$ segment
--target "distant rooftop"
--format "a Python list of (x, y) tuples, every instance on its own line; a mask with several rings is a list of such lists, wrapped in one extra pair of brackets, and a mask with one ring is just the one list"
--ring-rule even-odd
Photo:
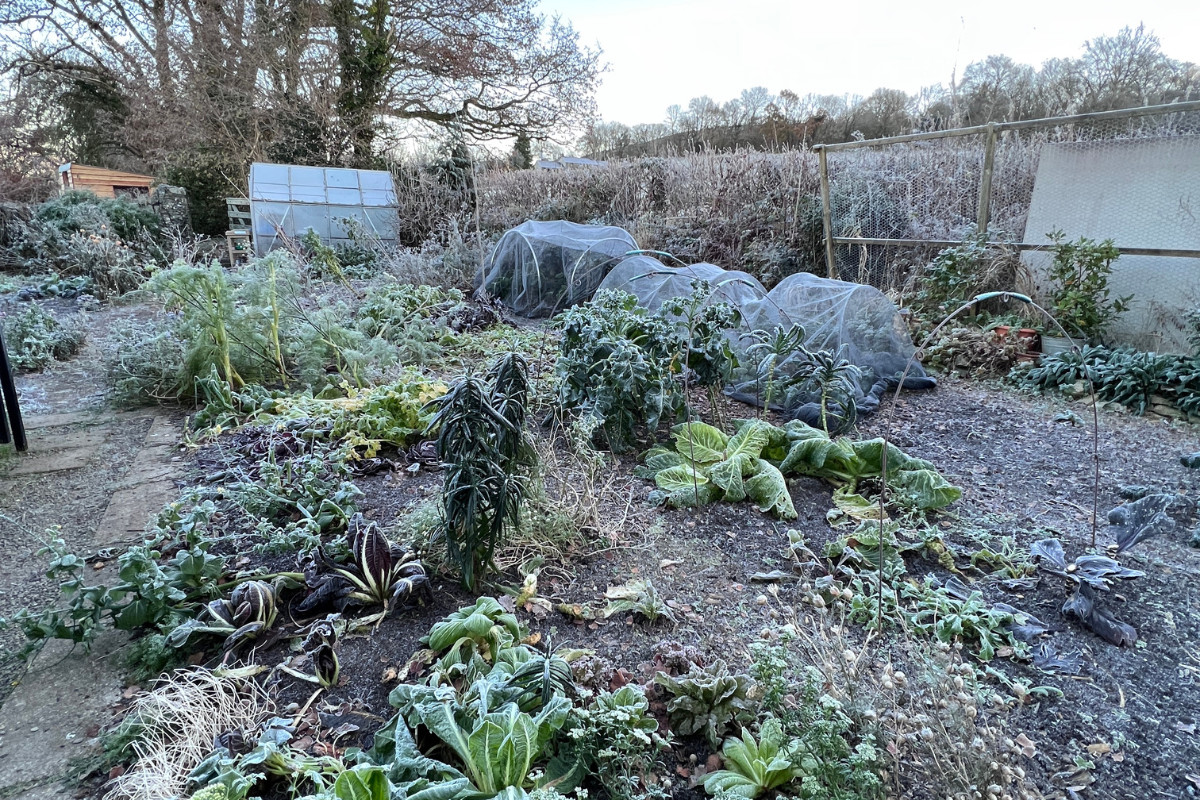
[(541, 159), (536, 162), (535, 167), (539, 169), (547, 169), (552, 170), (566, 168), (589, 168), (604, 169), (608, 167), (608, 162), (585, 158), (575, 157), (564, 157), (554, 161)]

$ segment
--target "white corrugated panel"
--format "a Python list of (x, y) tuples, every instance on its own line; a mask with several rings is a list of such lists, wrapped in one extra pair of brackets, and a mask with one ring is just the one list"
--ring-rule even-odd
[(386, 241), (396, 239), (398, 224), (396, 216), (397, 197), (392, 176), (389, 172), (260, 163), (253, 163), (250, 170), (249, 191), (255, 252), (260, 256), (282, 243), (285, 238), (298, 238), (311, 229), (327, 242), (347, 241), (349, 237), (348, 227), (356, 223), (365, 228), (374, 236)]

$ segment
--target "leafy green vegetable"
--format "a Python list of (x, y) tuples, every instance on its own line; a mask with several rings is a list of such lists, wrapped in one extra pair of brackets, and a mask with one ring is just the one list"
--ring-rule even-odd
[(806, 380), (801, 385), (810, 386), (817, 395), (822, 429), (828, 434), (831, 430), (829, 422), (831, 403), (836, 403), (840, 410), (834, 432), (847, 429), (854, 424), (857, 417), (857, 400), (862, 373), (859, 367), (849, 362), (844, 356), (846, 345), (836, 353), (822, 350), (808, 351), (808, 357), (811, 363)]
[(877, 520), (867, 520), (860, 523), (851, 534), (828, 544), (826, 551), (827, 556), (838, 559), (837, 566), (841, 566), (847, 562), (856, 567), (866, 567), (877, 572), (882, 568), (885, 579), (890, 580), (904, 573), (906, 568), (895, 533), (899, 527), (896, 523), (885, 521), (881, 526)]
[(795, 764), (799, 759), (794, 753), (797, 743), (788, 743), (778, 720), (771, 718), (764, 722), (760, 728), (759, 740), (755, 740), (748, 729), (743, 729), (740, 739), (730, 738), (725, 741), (722, 751), (727, 768), (713, 773), (704, 780), (705, 791), (712, 795), (728, 792), (746, 798), (756, 798), (764, 792), (782, 786), (803, 775), (803, 770)]
[(507, 787), (520, 787), (525, 784), (536, 760), (542, 753), (554, 734), (565, 724), (571, 703), (563, 697), (554, 698), (535, 715), (523, 713), (515, 703), (505, 703), (496, 708), (490, 707), (491, 692), (478, 684), (479, 698), (468, 719), (457, 718), (453, 705), (443, 702), (418, 704), (414, 709), (412, 718), (427, 728), (451, 749), (480, 797), (490, 797)]
[(1119, 403), (1135, 414), (1144, 414), (1154, 402), (1163, 401), (1190, 415), (1200, 414), (1200, 356), (1143, 352), (1127, 348), (1109, 348), (1101, 346), (1085, 346), (1081, 352), (1069, 351), (1056, 355), (1043, 357), (1038, 365), (1024, 371), (1014, 371), (1010, 377), (1020, 386), (1038, 391), (1076, 392), (1077, 382), (1091, 380), (1099, 399)]
[(678, 355), (683, 348), (677, 327), (664, 317), (650, 314), (638, 306), (636, 298), (623, 292), (601, 291), (589, 302), (565, 312), (561, 318), (563, 335), (556, 370), (559, 379), (558, 404), (564, 411), (593, 415), (602, 421), (602, 429), (614, 449), (626, 448), (633, 441), (635, 428), (642, 421), (653, 432), (662, 418), (675, 419), (682, 414), (685, 401), (676, 377), (680, 370)]
[(570, 413), (595, 416), (612, 449), (626, 449), (634, 441), (636, 429), (641, 422), (653, 433), (663, 419), (673, 420), (683, 416), (687, 406), (684, 385), (705, 386), (712, 398), (714, 390), (729, 379), (735, 360), (725, 334), (737, 321), (737, 311), (725, 303), (708, 303), (712, 289), (702, 281), (694, 281), (691, 295), (670, 299), (654, 314), (639, 306), (634, 295), (615, 291), (599, 291), (592, 301), (565, 312), (561, 318), (563, 334), (556, 369), (559, 380), (557, 395), (559, 407)]
[(466, 607), (452, 613), (432, 627), (430, 631), (421, 641), (434, 651), (442, 652), (459, 651), (465, 648), (474, 653), (480, 653), (490, 660), (505, 647), (524, 636), (521, 626), (514, 615), (505, 611), (498, 601), (490, 597), (480, 597), (473, 606)]
[(675, 623), (675, 615), (650, 581), (633, 580), (618, 586), (608, 587), (604, 596), (610, 601), (604, 612), (605, 618), (624, 612), (633, 612), (641, 615), (652, 625), (662, 616)]
[(439, 772), (444, 777), (469, 779), (470, 787), (466, 797), (489, 798), (510, 787), (518, 789), (527, 786), (535, 763), (567, 720), (571, 702), (563, 696), (554, 696), (535, 713), (523, 712), (504, 686), (484, 676), (474, 683), (461, 702), (448, 687), (439, 688), (399, 687), (408, 691), (393, 694), (393, 703), (399, 701), (403, 720), (396, 723), (395, 743), (402, 741), (398, 728), (406, 723), (412, 727), (423, 726), (442, 742), (454, 756), (455, 766), (424, 757), (417, 752), (396, 750), (396, 764), (403, 756), (408, 774)]
[(692, 666), (687, 674), (678, 678), (661, 672), (655, 675), (654, 682), (673, 696), (667, 706), (672, 729), (683, 735), (702, 734), (714, 749), (719, 743), (720, 738), (731, 724), (747, 724), (754, 718), (754, 707), (748, 696), (751, 681), (748, 675), (730, 673), (723, 660), (718, 660), (706, 667)]
[(236, 586), (228, 600), (220, 599), (211, 601), (205, 609), (209, 619), (191, 620), (173, 629), (167, 637), (167, 643), (173, 647), (181, 647), (194, 633), (218, 634), (225, 637), (224, 649), (231, 652), (243, 644), (253, 640), (272, 627), (277, 617), (276, 596), (274, 588), (269, 584), (262, 581), (249, 581)]
[(672, 429), (675, 450), (656, 446), (647, 455), (645, 469), (637, 472), (644, 477), (653, 477), (659, 489), (650, 496), (652, 501), (679, 507), (702, 505), (722, 498), (734, 503), (749, 498), (758, 504), (759, 509), (790, 520), (797, 516), (784, 479), (778, 468), (759, 456), (769, 441), (772, 425), (758, 420), (740, 422), (737, 434), (730, 438), (714, 427), (698, 422), (681, 423)]
[(392, 606), (398, 605), (402, 607), (430, 594), (429, 580), (421, 563), (415, 560), (415, 555), (387, 539), (376, 524), (357, 517), (352, 525), (351, 546), (351, 562), (347, 565), (338, 564), (326, 554), (323, 548), (318, 548), (305, 563), (305, 578), (311, 592), (296, 610), (305, 614), (325, 604), (334, 604), (339, 610), (357, 606), (382, 606), (384, 616)]
[(965, 599), (954, 596), (943, 588), (933, 586), (927, 582), (920, 585), (905, 584), (901, 589), (902, 597), (915, 601), (916, 609), (905, 615), (909, 624), (918, 631), (932, 635), (940, 641), (950, 643), (961, 639), (973, 645), (980, 660), (988, 661), (995, 657), (998, 648), (1003, 645), (1013, 646), (1017, 644), (1008, 629), (1018, 621), (1012, 612), (997, 609), (986, 602), (978, 591), (973, 591)]
[(408, 370), (395, 382), (360, 391), (345, 384), (340, 390), (329, 389), (317, 396), (304, 392), (294, 394), (266, 391), (261, 387), (251, 386), (242, 391), (233, 391), (218, 378), (210, 377), (197, 381), (207, 405), (193, 418), (193, 426), (199, 429), (217, 429), (249, 423), (268, 425), (303, 421), (306, 437), (341, 443), (352, 452), (357, 447), (366, 458), (374, 457), (381, 445), (405, 446), (429, 427), (432, 416), (426, 404), (446, 393), (446, 384), (428, 379), (415, 370)]
[[(673, 428), (674, 448), (656, 446), (646, 453), (645, 466), (634, 471), (639, 477), (655, 479), (657, 490), (651, 493), (651, 500), (678, 507), (702, 505), (722, 499), (733, 502), (748, 498), (756, 502), (760, 509), (785, 519), (797, 517), (784, 476), (809, 475), (830, 481), (840, 488), (834, 499), (841, 512), (855, 518), (872, 518), (879, 513), (870, 510), (871, 500), (855, 493), (860, 480), (881, 478), (883, 471), (884, 439), (856, 441), (845, 438), (831, 438), (823, 431), (794, 420), (779, 428), (760, 420), (738, 420), (736, 434), (730, 438), (714, 427), (699, 422), (683, 423)], [(960, 498), (961, 490), (947, 482), (928, 461), (911, 457), (890, 443), (887, 449), (887, 468), (891, 502), (904, 508), (930, 510), (942, 508)]]
[(925, 510), (940, 509), (958, 500), (962, 493), (961, 489), (951, 484), (939, 473), (932, 469), (907, 469), (899, 471), (890, 478), (889, 489), (892, 493), (891, 501), (906, 508)]
[(341, 773), (335, 781), (330, 795), (337, 800), (391, 800), (392, 788), (384, 769), (378, 766), (358, 765)]
[(89, 646), (106, 624), (120, 630), (173, 624), (196, 615), (201, 601), (217, 594), (216, 585), (225, 568), (225, 559), (209, 552), (211, 543), (191, 535), (182, 548), (162, 564), (162, 551), (144, 545), (130, 548), (119, 557), (118, 583), (111, 586), (84, 584), (86, 562), (82, 558), (69, 552), (62, 538), (54, 538), (39, 554), (52, 556), (45, 577), (57, 581), (68, 600), (66, 607), (50, 609), (35, 615), (23, 609), (13, 617), (29, 641), (21, 653), (27, 657), (36, 653), (50, 639), (64, 639)]

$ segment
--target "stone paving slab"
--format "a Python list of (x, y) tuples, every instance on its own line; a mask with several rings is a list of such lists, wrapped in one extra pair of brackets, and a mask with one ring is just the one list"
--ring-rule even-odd
[(54, 785), (56, 780), (70, 777), (68, 768), (72, 760), (94, 753), (99, 743), (86, 732), (98, 730), (112, 721), (112, 709), (120, 699), (123, 686), (115, 653), (127, 640), (127, 634), (109, 631), (98, 637), (89, 654), (65, 641), (50, 641), (0, 709), (0, 797), (64, 797), (70, 794)]
[(23, 789), (19, 794), (20, 800), (62, 800), (73, 797), (73, 794), (66, 789), (59, 780), (55, 779), (47, 783), (30, 788)]
[(42, 474), (83, 467), (98, 451), (108, 437), (109, 431), (105, 426), (49, 435), (30, 435), (28, 452), (12, 456), (6, 478)]
[(108, 438), (109, 432), (107, 427), (102, 426), (97, 428), (87, 428), (59, 433), (30, 437), (29, 448), (23, 458), (31, 458), (40, 454), (55, 452), (86, 449), (93, 450), (101, 445)]
[(175, 482), (180, 473), (176, 447), (180, 430), (166, 417), (156, 416), (146, 437), (144, 446), (135, 457), (128, 473), (118, 485), (94, 534), (94, 543), (97, 548), (109, 547), (120, 543), (138, 541), (152, 519), (162, 510), (163, 506), (177, 497)]
[(25, 430), (39, 430), (47, 428), (68, 426), (85, 423), (92, 424), (101, 424), (106, 421), (99, 411), (80, 411), (70, 412), (34, 415), (22, 418)]
[(118, 544), (140, 542), (150, 521), (155, 518), (167, 503), (175, 499), (178, 493), (173, 480), (151, 482), (116, 491), (93, 537), (95, 548), (111, 547)]

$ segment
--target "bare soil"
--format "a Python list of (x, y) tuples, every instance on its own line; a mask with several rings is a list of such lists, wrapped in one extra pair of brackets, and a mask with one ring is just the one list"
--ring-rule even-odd
[[(1037, 746), (1025, 769), (1047, 795), (1065, 796), (1057, 774), (1091, 762), (1090, 798), (1196, 797), (1200, 748), (1200, 554), (1183, 536), (1152, 538), (1121, 558), (1147, 575), (1117, 586), (1106, 601), (1116, 616), (1139, 629), (1135, 647), (1115, 648), (1061, 612), (1066, 593), (1060, 580), (1043, 574), (1028, 588), (1007, 592), (996, 578), (973, 575), (984, 595), (1033, 613), (1052, 628), (1051, 640), (1059, 652), (1080, 654), (1085, 668), (1078, 677), (1045, 674), (1026, 663), (997, 659), (991, 666), (1028, 686), (1056, 686), (1064, 697), (1038, 701), (1008, 717), (1009, 735), (1025, 734)], [(788, 482), (800, 518), (783, 524), (744, 504), (720, 504), (700, 510), (663, 510), (647, 506), (648, 483), (631, 478), (632, 457), (613, 464), (622, 490), (607, 499), (600, 534), (583, 537), (544, 570), (538, 589), (551, 600), (603, 609), (605, 588), (639, 577), (651, 579), (679, 620), (650, 626), (627, 615), (578, 622), (554, 613), (528, 620), (544, 645), (590, 648), (638, 681), (638, 667), (664, 639), (690, 644), (742, 668), (749, 643), (780, 618), (780, 608), (798, 601), (795, 583), (784, 583), (771, 601), (751, 578), (757, 572), (789, 568), (783, 553), (789, 528), (798, 529), (817, 552), (834, 536), (825, 519), (831, 487), (806, 477)], [(1013, 536), (1022, 548), (1043, 537), (1058, 536), (1072, 558), (1091, 547), (1094, 485), (1090, 410), (1080, 403), (1022, 396), (1010, 388), (950, 379), (931, 392), (907, 394), (860, 423), (861, 436), (887, 435), (910, 454), (928, 459), (965, 493), (940, 521), (948, 543), (969, 551), (987, 536)], [(115, 426), (89, 468), (6, 482), (0, 501), (0, 544), (11, 557), (0, 592), (0, 616), (53, 601), (54, 589), (41, 578), (37, 533), (58, 523), (71, 544), (86, 550), (109, 488), (123, 473), (146, 431), (133, 422)], [(434, 576), (432, 605), (393, 614), (370, 636), (350, 637), (341, 644), (342, 684), (318, 704), (323, 727), (342, 730), (339, 746), (361, 743), (391, 714), (386, 695), (431, 624), (472, 599), (449, 576)], [(1106, 410), (1100, 413), (1099, 548), (1113, 539), (1104, 518), (1125, 483), (1200, 497), (1200, 473), (1181, 466), (1178, 456), (1200, 450), (1200, 430), (1182, 423), (1131, 417)], [(437, 490), (441, 475), (424, 467), (418, 473), (387, 469), (356, 481), (365, 493), (359, 506), (366, 516), (388, 527)], [(98, 403), (102, 384), (94, 341), (77, 361), (21, 380), (32, 407), (40, 414), (67, 410), (68, 398)], [(281, 707), (304, 704), (313, 687), (285, 677), (278, 687)], [(10, 655), (19, 644), (12, 631), (0, 633), (4, 685), (19, 668)], [(198, 479), (213, 469), (214, 451), (205, 447), (193, 455), (192, 474)], [(288, 652), (284, 640), (250, 656), (272, 666)], [(681, 760), (708, 755), (702, 743), (688, 741), (675, 753)], [(934, 566), (913, 560), (908, 570), (915, 578)], [(517, 587), (521, 577), (510, 569), (497, 583)], [(726, 416), (750, 416), (754, 411), (731, 403)], [(109, 317), (126, 311), (90, 315), (100, 331)], [(1086, 424), (1055, 420), (1068, 408)], [(288, 557), (276, 557), (272, 566), (290, 567)]]
[[(1091, 798), (1193, 797), (1195, 767), (1200, 761), (1200, 554), (1183, 539), (1158, 537), (1123, 555), (1123, 562), (1148, 574), (1115, 587), (1108, 607), (1140, 632), (1136, 647), (1112, 646), (1061, 613), (1067, 591), (1060, 580), (1043, 574), (1020, 592), (1005, 591), (999, 579), (977, 575), (974, 584), (989, 600), (1002, 601), (1034, 614), (1053, 629), (1049, 639), (1060, 653), (1080, 654), (1084, 667), (1080, 676), (1050, 675), (1022, 662), (999, 658), (989, 665), (1029, 687), (1048, 686), (1062, 690), (1062, 699), (1042, 699), (1008, 716), (1008, 735), (1024, 733), (1037, 749), (1025, 768), (1046, 796), (1064, 796), (1061, 774), (1091, 763)], [(830, 487), (806, 477), (789, 482), (799, 519), (785, 524), (765, 516), (748, 504), (721, 504), (698, 510), (657, 510), (644, 503), (650, 485), (630, 478), (627, 486), (636, 499), (631, 512), (617, 502), (607, 509), (611, 519), (624, 519), (618, 547), (585, 541), (538, 585), (554, 601), (604, 608), (604, 589), (638, 577), (651, 579), (679, 619), (650, 626), (628, 615), (578, 622), (557, 614), (530, 618), (531, 630), (550, 646), (589, 648), (637, 681), (647, 679), (638, 669), (663, 640), (675, 640), (744, 668), (749, 644), (797, 598), (795, 584), (782, 584), (777, 602), (750, 580), (755, 573), (789, 568), (783, 554), (788, 527), (800, 530), (817, 553), (834, 535), (824, 517), (830, 506)], [(941, 520), (948, 544), (976, 550), (981, 536), (1013, 536), (1023, 549), (1039, 538), (1059, 536), (1072, 558), (1090, 547), (1093, 485), (1091, 426), (1054, 421), (1064, 409), (1090, 421), (1084, 404), (1022, 396), (1010, 388), (951, 380), (932, 392), (907, 394), (860, 425), (861, 436), (888, 435), (910, 454), (929, 459), (964, 491), (964, 497)], [(1200, 449), (1200, 433), (1188, 425), (1101, 411), (1098, 546), (1112, 541), (1104, 515), (1119, 502), (1117, 488), (1130, 483), (1197, 497), (1200, 474), (1179, 464), (1179, 455)], [(391, 713), (385, 698), (422, 635), (442, 615), (472, 600), (452, 580), (436, 580), (433, 606), (392, 616), (372, 636), (345, 641), (341, 654), (345, 686), (335, 696), (371, 718), (384, 719)], [(439, 476), (422, 471), (418, 476), (377, 475), (364, 484), (366, 513), (386, 525), (436, 490)], [(708, 751), (701, 741), (687, 740), (674, 753), (683, 765), (692, 754), (702, 763)], [(914, 580), (937, 566), (916, 559), (909, 566)], [(294, 686), (283, 697), (301, 703), (307, 688)], [(510, 571), (499, 583), (517, 587), (521, 577)], [(628, 459), (614, 467), (627, 477), (633, 463)], [(747, 414), (745, 407), (730, 406), (727, 412)]]

